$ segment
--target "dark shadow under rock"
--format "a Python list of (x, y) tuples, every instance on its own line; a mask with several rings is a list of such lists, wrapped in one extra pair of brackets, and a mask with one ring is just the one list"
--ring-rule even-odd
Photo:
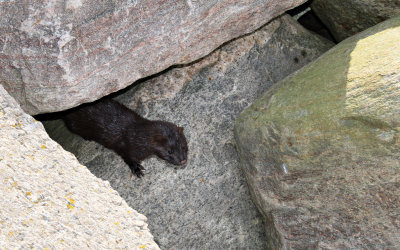
[(297, 7), (287, 11), (287, 14), (291, 15), (294, 18), (304, 27), (309, 30), (314, 32), (319, 35), (333, 42), (337, 43), (335, 39), (329, 30), (316, 14), (315, 15), (314, 11), (310, 8), (312, 1), (307, 1), (307, 2)]

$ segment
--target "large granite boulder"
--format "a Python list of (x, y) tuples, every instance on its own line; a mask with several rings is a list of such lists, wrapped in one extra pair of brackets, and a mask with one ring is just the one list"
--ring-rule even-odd
[(0, 82), (6, 89), (21, 105), (26, 112), (33, 114), (57, 111), (70, 108), (84, 102), (93, 101), (127, 86), (136, 80), (159, 72), (175, 64), (189, 63), (208, 54), (223, 43), (242, 35), (253, 31), (283, 12), (306, 1), (304, 0), (230, 0), (184, 1), (180, 0), (168, 1), (145, 1), (117, 0), (107, 1), (57, 0), (35, 1), (23, 0), (21, 1), (1, 1), (0, 16)]
[(400, 249), (400, 59), (400, 16), (376, 26), (344, 41), (304, 68), (275, 85), (239, 116), (235, 124), (235, 137), (242, 167), (251, 190), (253, 199), (264, 217), (269, 247), (275, 249)]
[(385, 20), (400, 14), (400, 0), (313, 0), (311, 6), (311, 7), (318, 17), (323, 21), (337, 41), (341, 41), (357, 33), (375, 25)]
[(127, 204), (108, 183), (97, 178), (81, 165), (71, 153), (65, 151), (56, 143), (48, 137), (41, 123), (24, 113), (14, 99), (0, 85), (0, 208), (0, 247), (6, 249), (82, 249), (86, 248), (99, 249), (119, 248), (124, 249), (159, 249), (147, 227), (146, 217), (131, 209)]
[(110, 183), (130, 205), (148, 217), (151, 230), (161, 248), (170, 249), (265, 249), (264, 228), (261, 217), (251, 200), (247, 185), (239, 165), (233, 139), (233, 126), (235, 117), (257, 97), (274, 83), (311, 61), (330, 48), (333, 44), (309, 32), (287, 15), (272, 22), (255, 33), (241, 38), (227, 44), (200, 61), (184, 67), (175, 68), (145, 81), (116, 98), (121, 102), (148, 118), (167, 120), (184, 127), (189, 143), (189, 157), (186, 169), (175, 170), (163, 161), (153, 157), (142, 164), (146, 169), (146, 175), (141, 179), (130, 179), (130, 170), (119, 156), (93, 142), (89, 142), (67, 133), (66, 129), (55, 122), (48, 126), (48, 132), (64, 147), (72, 152), (97, 176), (110, 181)]

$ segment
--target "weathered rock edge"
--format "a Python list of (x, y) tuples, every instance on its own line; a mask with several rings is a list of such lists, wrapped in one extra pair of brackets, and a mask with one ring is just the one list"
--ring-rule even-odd
[(30, 116), (25, 114), (13, 98), (0, 85), (0, 208), (0, 246), (9, 249), (25, 249), (30, 248), (47, 249), (79, 249), (83, 248), (104, 249), (109, 248), (132, 249), (159, 249), (147, 227), (146, 217), (138, 213), (127, 205), (125, 201), (110, 187), (109, 183), (101, 180), (90, 173), (87, 168), (81, 165), (72, 154), (65, 151), (56, 143), (49, 138), (40, 122), (36, 121)]
[(242, 35), (253, 31), (285, 11), (306, 1), (304, 0), (252, 0), (243, 2), (239, 0), (177, 1), (152, 1), (142, 2), (126, 0), (102, 1), (26, 1), (1, 1), (0, 16), (0, 82), (5, 88), (20, 104), (23, 109), (31, 115), (68, 109), (81, 103), (93, 101), (127, 86), (139, 79), (159, 72), (175, 64), (182, 64), (191, 62), (206, 55), (223, 43)]
[(363, 248), (380, 249), (396, 249), (400, 247), (400, 97), (400, 15), (344, 41), (311, 64), (275, 85), (238, 117), (235, 126), (235, 137), (242, 168), (252, 193), (253, 199), (264, 217), (270, 249), (359, 249)]

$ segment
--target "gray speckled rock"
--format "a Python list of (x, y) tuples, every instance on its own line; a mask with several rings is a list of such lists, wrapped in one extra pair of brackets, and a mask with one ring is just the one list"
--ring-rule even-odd
[(345, 40), (312, 63), (275, 85), (239, 116), (235, 124), (235, 137), (241, 162), (255, 202), (265, 218), (269, 245), (270, 249), (400, 249), (400, 25), (400, 16), (398, 16)]
[(99, 249), (115, 248), (128, 249), (159, 249), (155, 243), (147, 227), (146, 218), (129, 207), (123, 199), (112, 189), (108, 183), (97, 178), (81, 165), (71, 153), (65, 151), (56, 143), (48, 137), (41, 123), (24, 113), (17, 103), (0, 85), (0, 220), (0, 247), (6, 249), (82, 249), (86, 248)]
[(175, 170), (164, 162), (155, 158), (144, 161), (142, 165), (146, 168), (146, 175), (141, 179), (130, 180), (130, 170), (117, 155), (93, 142), (87, 142), (76, 136), (66, 135), (65, 128), (52, 124), (48, 128), (49, 133), (66, 148), (76, 154), (79, 160), (87, 165), (94, 174), (109, 181), (125, 199), (132, 206), (148, 217), (153, 234), (162, 248), (169, 249), (263, 249), (265, 245), (264, 228), (262, 219), (250, 199), (250, 195), (242, 173), (239, 167), (233, 140), (233, 123), (237, 114), (246, 107), (261, 93), (277, 81), (311, 61), (333, 45), (329, 42), (322, 40), (304, 29), (287, 15), (272, 22), (255, 33), (236, 40), (224, 46), (197, 63), (182, 68), (175, 68), (144, 82), (117, 98), (131, 108), (135, 109), (147, 118), (168, 120), (184, 127), (189, 143), (189, 157), (186, 169)]
[(318, 17), (323, 21), (337, 41), (341, 41), (357, 33), (375, 25), (385, 20), (400, 14), (400, 0), (313, 0), (311, 7)]
[(200, 1), (186, 0), (157, 0), (149, 1), (127, 0), (93, 1), (71, 0), (50, 0), (38, 1), (23, 0), (19, 1), (0, 1), (0, 82), (6, 89), (21, 105), (24, 110), (30, 114), (34, 114), (58, 111), (76, 106), (81, 103), (93, 101), (127, 86), (139, 79), (157, 73), (175, 64), (187, 63), (205, 56), (221, 44), (234, 38), (253, 31), (283, 12), (306, 1), (304, 0), (204, 0)]

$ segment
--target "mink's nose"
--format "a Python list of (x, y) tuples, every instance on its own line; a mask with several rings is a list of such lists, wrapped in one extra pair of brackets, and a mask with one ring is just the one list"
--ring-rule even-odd
[(183, 159), (180, 163), (180, 165), (182, 165), (186, 164), (187, 160), (185, 159), (184, 161)]

